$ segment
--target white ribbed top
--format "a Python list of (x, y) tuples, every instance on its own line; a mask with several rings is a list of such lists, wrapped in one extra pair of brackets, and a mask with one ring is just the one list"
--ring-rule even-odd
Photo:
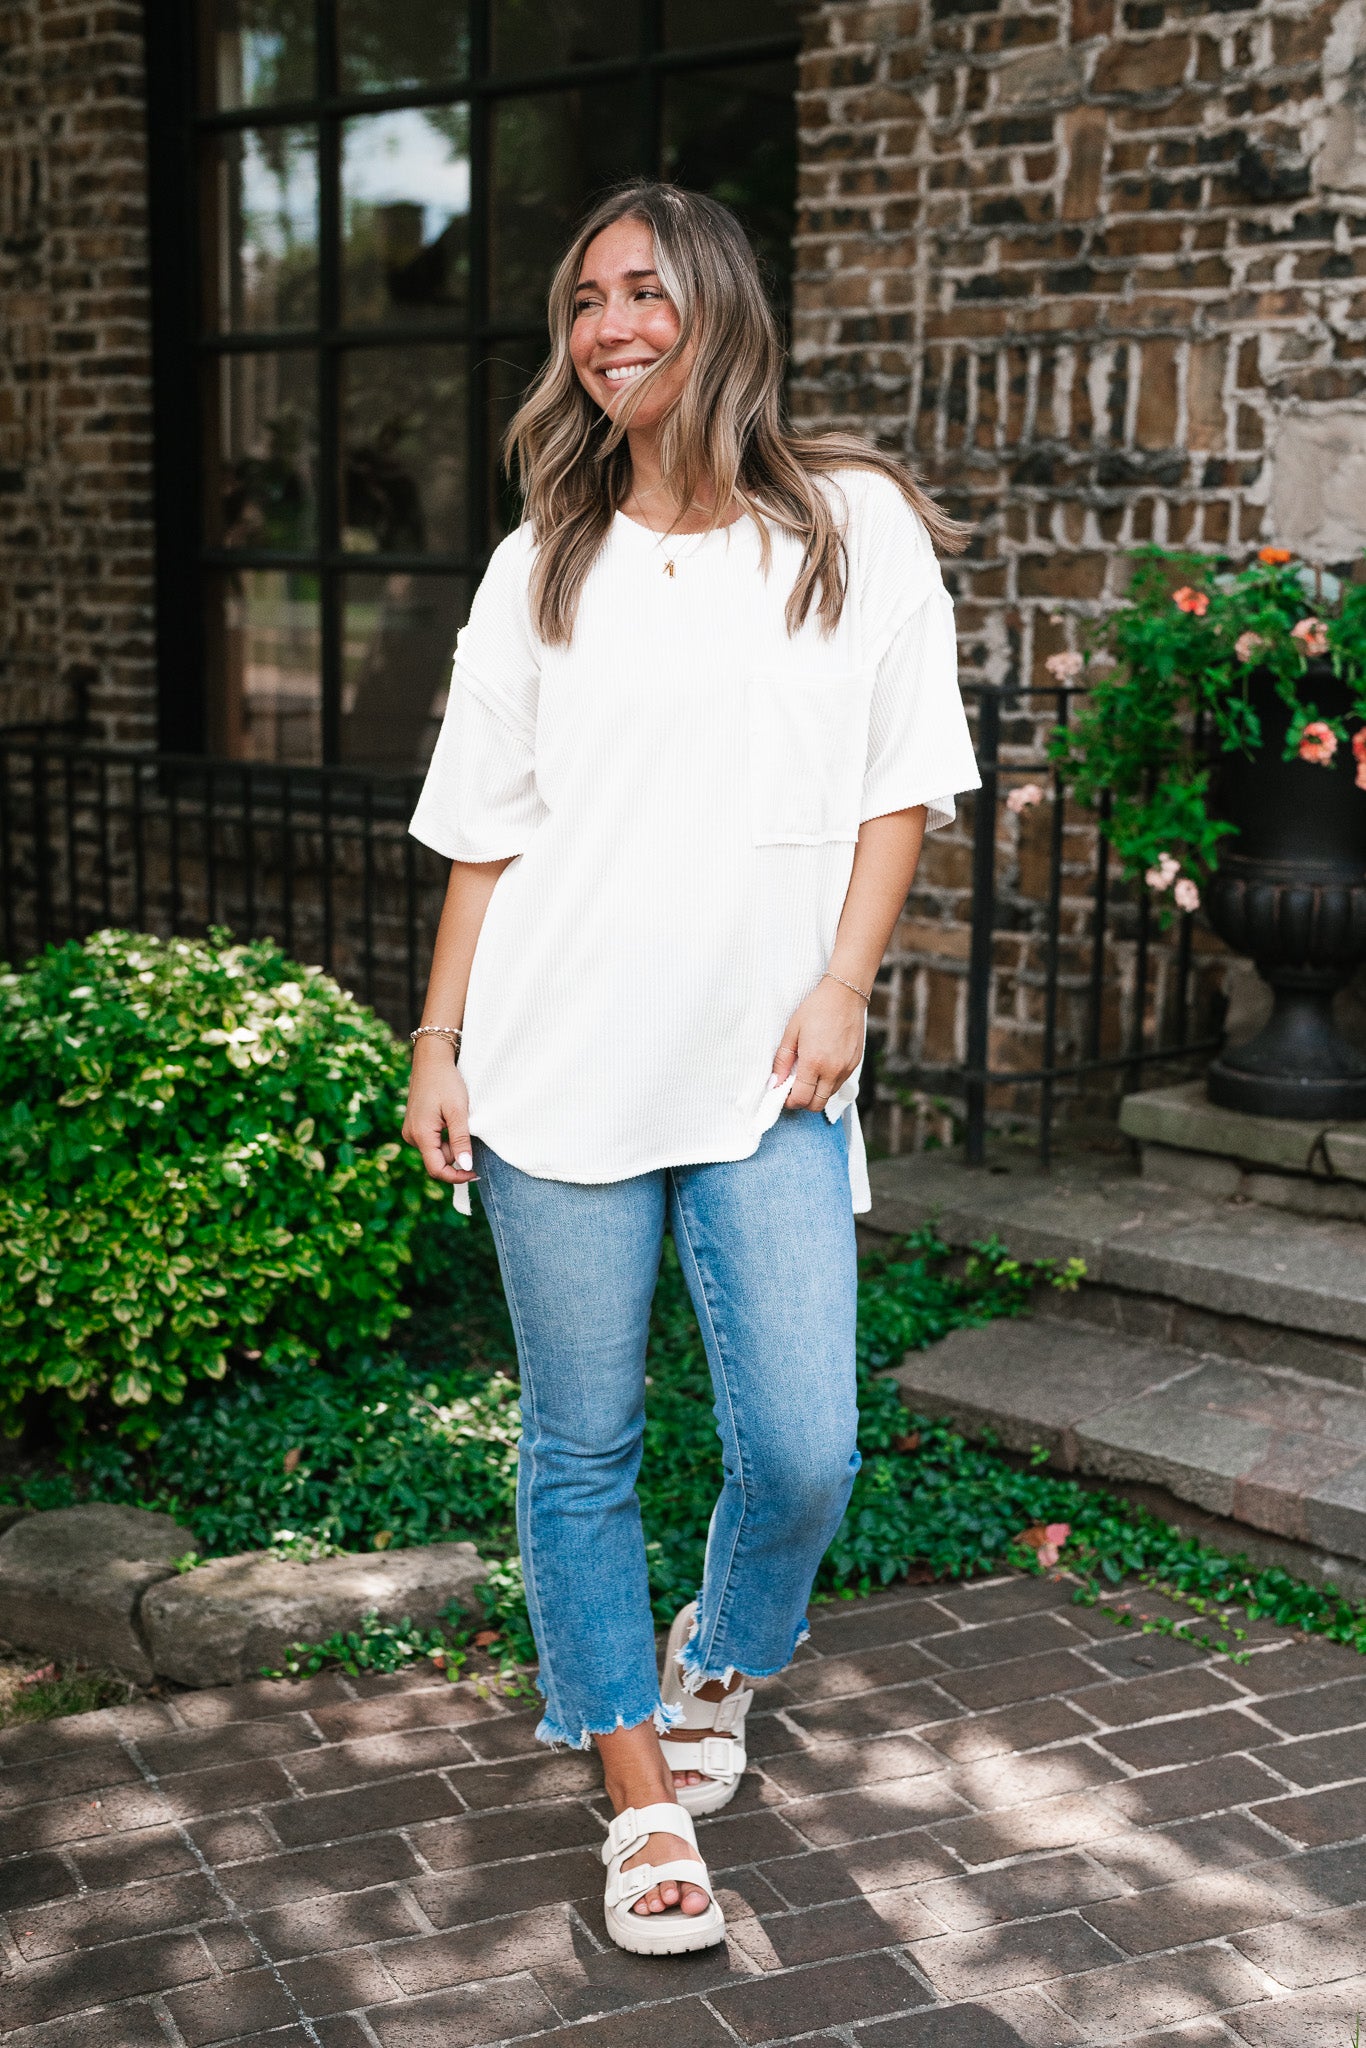
[[(782, 615), (801, 560), (798, 544), (775, 530), (767, 578), (753, 521), (668, 542), (619, 514), (585, 583), (571, 646), (548, 648), (532, 632), (527, 596), (534, 542), (523, 526), (497, 548), (457, 644), (448, 709), (410, 830), (451, 860), (482, 863), (513, 855), (489, 902), (470, 975), (460, 1059), (469, 1090), (472, 1132), (526, 1173), (601, 1184), (666, 1166), (749, 1157), (789, 1092), (766, 1085), (785, 1023), (829, 963), (862, 819), (927, 803), (931, 829), (954, 816), (953, 794), (979, 785), (957, 683), (952, 607), (924, 527), (893, 485), (873, 473), (844, 470), (829, 485), (847, 535), (848, 596), (839, 628), (827, 637), (814, 620), (790, 637)], [(825, 1108), (830, 1120), (846, 1115), (853, 1208), (871, 1205), (856, 1112), (857, 1070)]]

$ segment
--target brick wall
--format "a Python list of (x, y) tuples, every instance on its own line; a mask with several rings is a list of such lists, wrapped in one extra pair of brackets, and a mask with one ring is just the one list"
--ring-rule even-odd
[(150, 356), (147, 272), (142, 20), (139, 7), (78, 0), (0, 0), (0, 595), (0, 722), (68, 718), (84, 701), (101, 736), (124, 741), (151, 738), (153, 714)]
[[(1366, 543), (1366, 13), (1359, 0), (1219, 0), (827, 0), (810, 11), (802, 77), (802, 168), (794, 339), (796, 412), (814, 424), (853, 424), (914, 457), (929, 483), (979, 527), (970, 556), (954, 569), (964, 678), (995, 685), (1046, 684), (1045, 658), (1074, 641), (1077, 622), (1123, 590), (1126, 549), (1144, 540), (1244, 551), (1272, 537), (1323, 563), (1345, 563)], [(896, 1081), (963, 1053), (968, 846), (961, 830), (934, 842), (895, 948), (882, 1021), (888, 1035), (885, 1141), (903, 1142)], [(1039, 1060), (1042, 1010), (1040, 871), (1049, 822), (1046, 806), (1003, 821), (998, 848), (1005, 902), (997, 944), (992, 1059), (1019, 1069)], [(1087, 820), (1069, 817), (1065, 843), (1062, 1050), (1079, 1049), (1093, 834)], [(1107, 990), (1106, 1043), (1121, 1046), (1132, 1028), (1135, 928), (1122, 910)], [(1175, 1000), (1170, 954), (1159, 948), (1148, 1025)], [(1007, 759), (1034, 761), (1041, 725), (1012, 720)], [(1212, 946), (1197, 977), (1197, 1008), (1228, 975)]]

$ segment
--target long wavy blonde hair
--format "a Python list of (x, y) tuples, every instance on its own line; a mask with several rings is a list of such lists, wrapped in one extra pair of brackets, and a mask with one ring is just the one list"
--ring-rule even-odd
[[(802, 563), (785, 611), (789, 633), (803, 625), (813, 607), (826, 632), (839, 621), (846, 593), (846, 557), (837, 516), (817, 479), (840, 467), (858, 467), (887, 476), (914, 508), (941, 552), (959, 552), (970, 530), (942, 512), (901, 462), (854, 434), (799, 435), (784, 420), (782, 401), (783, 350), (751, 247), (733, 213), (709, 197), (666, 184), (635, 181), (608, 194), (583, 221), (559, 264), (549, 293), (550, 356), (505, 434), (504, 460), (519, 476), (537, 550), (531, 594), (535, 630), (548, 645), (569, 643), (582, 587), (632, 481), (627, 432), (650, 387), (695, 343), (690, 373), (660, 432), (660, 467), (677, 503), (687, 505), (706, 491), (718, 526), (737, 500), (758, 524), (765, 572), (771, 563), (770, 524), (802, 542)], [(569, 352), (575, 297), (585, 253), (597, 234), (624, 218), (641, 222), (652, 234), (655, 267), (681, 322), (676, 343), (635, 380), (610, 418), (582, 388)]]

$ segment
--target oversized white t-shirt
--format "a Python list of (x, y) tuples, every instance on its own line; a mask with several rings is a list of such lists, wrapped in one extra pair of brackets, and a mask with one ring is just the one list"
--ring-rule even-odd
[[(664, 1167), (749, 1157), (782, 1111), (791, 1083), (770, 1090), (768, 1079), (787, 1019), (818, 982), (831, 956), (862, 820), (925, 803), (931, 830), (954, 817), (953, 794), (979, 785), (957, 681), (952, 607), (925, 528), (895, 486), (878, 474), (845, 469), (826, 484), (845, 531), (849, 591), (837, 630), (826, 635), (814, 615), (792, 636), (783, 615), (801, 561), (799, 544), (774, 528), (767, 575), (751, 518), (710, 534), (665, 540), (619, 513), (584, 584), (570, 646), (546, 646), (531, 626), (528, 589), (535, 545), (525, 525), (496, 549), (458, 641), (447, 710), (410, 831), (449, 859), (482, 863), (512, 857), (489, 901), (469, 978), (460, 1061), (469, 1091), (471, 1131), (525, 1173), (602, 1184)], [(857, 1069), (825, 1106), (828, 1119), (846, 1118), (853, 1209), (871, 1206), (856, 1109)]]

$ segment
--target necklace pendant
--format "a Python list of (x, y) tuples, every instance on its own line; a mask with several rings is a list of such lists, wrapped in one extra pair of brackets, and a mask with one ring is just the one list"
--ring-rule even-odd
[(665, 566), (666, 574), (672, 579), (675, 575), (675, 562), (671, 559), (666, 559)]

